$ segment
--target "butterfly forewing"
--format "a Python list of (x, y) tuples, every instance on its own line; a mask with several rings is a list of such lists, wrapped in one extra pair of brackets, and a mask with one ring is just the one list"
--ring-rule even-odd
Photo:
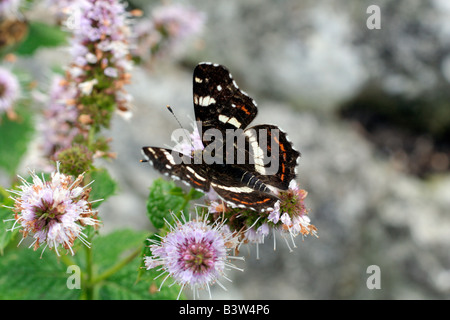
[[(201, 123), (201, 134), (206, 132), (210, 129), (216, 129), (220, 131), (225, 138), (226, 129), (243, 129), (247, 127), (257, 115), (257, 110), (256, 103), (245, 93), (240, 90), (228, 70), (224, 67), (220, 65), (207, 63), (201, 63), (195, 68), (193, 78), (193, 96), (195, 116), (197, 121)], [(204, 138), (203, 142), (205, 146), (211, 142)]]
[(210, 185), (207, 171), (207, 167), (198, 164), (194, 164), (191, 158), (176, 151), (170, 149), (153, 147), (143, 147), (142, 150), (144, 156), (153, 166), (156, 169), (163, 174), (170, 176), (175, 179), (180, 179), (194, 188), (206, 192), (210, 191)]

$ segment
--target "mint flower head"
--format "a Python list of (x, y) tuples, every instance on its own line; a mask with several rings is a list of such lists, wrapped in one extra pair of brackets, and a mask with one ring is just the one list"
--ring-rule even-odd
[(4, 68), (0, 67), (0, 114), (3, 112), (11, 112), (15, 101), (19, 98), (20, 94), (20, 85), (18, 80), (16, 76), (8, 70)]
[(170, 226), (170, 232), (158, 241), (151, 240), (150, 248), (152, 255), (144, 258), (145, 265), (148, 270), (159, 266), (159, 271), (163, 271), (159, 276), (166, 274), (166, 276), (162, 282), (161, 287), (168, 277), (172, 277), (175, 283), (181, 285), (180, 295), (185, 286), (191, 286), (194, 298), (198, 295), (198, 289), (207, 289), (210, 295), (210, 285), (216, 283), (225, 289), (218, 279), (223, 277), (228, 280), (225, 275), (225, 271), (231, 267), (240, 270), (228, 261), (233, 258), (237, 259), (239, 258), (229, 255), (236, 247), (238, 243), (235, 236), (225, 224), (216, 222), (212, 224), (208, 223), (206, 218), (198, 218), (194, 220), (187, 221), (178, 219), (172, 214), (176, 222), (175, 226)]
[(183, 39), (201, 31), (205, 23), (205, 15), (197, 10), (177, 4), (173, 5), (166, 5), (155, 8), (152, 13), (152, 18), (155, 28), (161, 30), (162, 34), (167, 36), (172, 39)]
[[(302, 238), (308, 235), (312, 235), (318, 237), (317, 229), (314, 225), (310, 224), (310, 219), (307, 215), (307, 210), (304, 201), (307, 195), (307, 191), (299, 188), (295, 180), (292, 180), (287, 191), (281, 192), (279, 193), (280, 200), (274, 205), (274, 210), (269, 213), (268, 218), (269, 223), (274, 227), (272, 228), (279, 230), (283, 236), (287, 234), (291, 237), (293, 244), (295, 245), (293, 238), (301, 234)], [(288, 242), (286, 241), (287, 244), (290, 250)]]
[(287, 191), (279, 191), (277, 195), (279, 199), (275, 204), (273, 208), (269, 208), (264, 212), (259, 212), (245, 208), (234, 207), (220, 199), (213, 190), (206, 194), (206, 202), (209, 211), (214, 219), (223, 216), (227, 219), (230, 229), (238, 233), (240, 242), (256, 244), (257, 250), (257, 257), (259, 260), (259, 254), (258, 245), (264, 243), (265, 239), (270, 233), (274, 233), (274, 250), (276, 247), (276, 241), (275, 232), (279, 232), (286, 242), (288, 248), (292, 251), (288, 238), (292, 241), (293, 246), (296, 247), (294, 240), (298, 235), (302, 235), (302, 239), (308, 235), (312, 235), (318, 238), (318, 232), (316, 227), (310, 223), (310, 219), (308, 216), (308, 211), (304, 202), (308, 192), (299, 188), (295, 180), (292, 180)]
[(1, 18), (5, 18), (16, 17), (19, 13), (19, 9), (21, 1), (19, 0), (4, 0), (0, 1), (0, 16)]
[[(130, 81), (133, 64), (129, 50), (129, 40), (131, 36), (130, 27), (130, 15), (126, 12), (124, 4), (117, 0), (81, 0), (71, 3), (66, 10), (70, 13), (64, 24), (71, 30), (73, 34), (71, 45), (71, 53), (73, 61), (68, 71), (69, 79), (77, 84), (79, 91), (81, 107), (80, 114), (88, 115), (94, 121), (104, 119), (108, 121), (110, 115), (106, 116), (111, 110), (115, 110), (126, 117), (130, 116), (131, 97), (126, 91), (124, 87)], [(108, 126), (107, 121), (104, 126)]]
[(16, 196), (11, 198), (15, 201), (13, 209), (15, 222), (11, 230), (19, 229), (23, 236), (22, 242), (27, 236), (32, 235), (34, 241), (31, 246), (36, 250), (42, 245), (54, 249), (59, 256), (58, 246), (60, 246), (74, 254), (73, 247), (75, 239), (79, 238), (86, 246), (90, 246), (83, 231), (86, 225), (98, 226), (97, 213), (92, 207), (88, 199), (90, 190), (87, 186), (81, 187), (83, 175), (75, 179), (59, 172), (59, 163), (57, 163), (57, 170), (52, 173), (49, 182), (41, 178), (31, 171), (32, 183), (19, 176), (23, 183), (18, 190), (8, 191)]
[(136, 45), (133, 49), (133, 54), (143, 60), (148, 61), (157, 57), (166, 56), (175, 53), (180, 52), (188, 40), (202, 31), (206, 21), (206, 17), (204, 13), (190, 7), (178, 4), (167, 4), (153, 8), (150, 17), (140, 19), (134, 26), (134, 33), (136, 37)]
[(44, 110), (44, 121), (39, 124), (39, 129), (43, 136), (42, 149), (45, 155), (50, 158), (54, 156), (55, 152), (61, 149), (67, 148), (71, 146), (76, 135), (81, 133), (76, 125), (78, 114), (75, 98), (76, 94), (76, 89), (72, 84), (68, 82), (60, 75), (55, 75), (52, 81), (50, 88), (46, 106)]

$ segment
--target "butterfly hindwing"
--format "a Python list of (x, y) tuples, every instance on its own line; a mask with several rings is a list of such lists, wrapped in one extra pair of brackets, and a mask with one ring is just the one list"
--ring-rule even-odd
[(291, 181), (297, 176), (295, 170), (300, 153), (294, 149), (291, 142), (287, 139), (287, 135), (280, 129), (276, 126), (267, 124), (262, 124), (246, 129), (244, 133), (248, 141), (248, 151), (253, 163), (249, 165), (254, 167), (248, 170), (254, 172), (261, 181), (275, 188), (282, 190), (287, 190)]
[(269, 188), (269, 186), (264, 183), (255, 175), (251, 172), (246, 170), (241, 166), (233, 164), (223, 164), (221, 165), (216, 164), (209, 166), (209, 177), (211, 182), (211, 186), (218, 195), (225, 201), (233, 206), (248, 207), (260, 211), (264, 211), (268, 208), (273, 206), (278, 199)]
[(219, 196), (233, 207), (238, 207), (249, 208), (256, 211), (263, 212), (267, 210), (268, 208), (272, 208), (279, 199), (274, 195), (254, 190), (250, 188), (246, 187), (238, 187), (226, 188), (222, 185), (214, 186), (214, 189)]

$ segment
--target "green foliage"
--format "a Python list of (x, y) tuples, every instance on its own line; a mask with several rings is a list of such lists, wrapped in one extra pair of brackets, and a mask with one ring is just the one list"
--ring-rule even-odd
[(5, 189), (0, 186), (0, 257), (4, 254), (5, 249), (18, 232), (18, 230), (11, 231), (7, 231), (7, 229), (11, 229), (12, 225), (13, 225), (13, 221), (6, 221), (14, 218), (14, 213), (9, 207), (13, 207), (14, 201), (9, 197), (9, 193)]
[(87, 171), (91, 167), (92, 163), (92, 154), (85, 146), (81, 145), (74, 145), (66, 149), (62, 150), (58, 153), (57, 160), (61, 162), (60, 169), (62, 173), (76, 177), (81, 174)]
[(31, 114), (19, 105), (16, 111), (18, 117), (14, 120), (9, 119), (6, 114), (0, 115), (0, 148), (1, 152), (0, 157), (0, 167), (6, 170), (9, 174), (14, 175), (22, 157), (25, 153), (34, 131), (34, 123)]
[(161, 179), (156, 179), (151, 187), (147, 203), (147, 215), (152, 224), (159, 229), (163, 228), (165, 223), (163, 219), (169, 220), (170, 212), (175, 212), (176, 214), (182, 211), (186, 213), (189, 209), (189, 201), (197, 199), (204, 195), (204, 194), (193, 189), (186, 193), (172, 181), (168, 181)]
[(29, 26), (28, 35), (24, 41), (20, 44), (15, 53), (21, 55), (30, 55), (34, 54), (36, 50), (42, 47), (55, 47), (63, 45), (67, 43), (66, 37), (68, 35), (57, 26), (53, 26), (43, 23), (35, 21), (30, 21)]
[[(158, 238), (158, 234), (150, 234), (146, 231), (120, 230), (104, 235), (91, 226), (84, 226), (83, 233), (91, 245), (88, 246), (78, 238), (70, 249), (64, 249), (60, 246), (51, 249), (43, 242), (35, 252), (32, 248), (34, 240), (32, 230), (27, 238), (22, 239), (21, 226), (16, 222), (16, 230), (8, 231), (15, 223), (13, 210), (14, 202), (6, 188), (0, 186), (0, 299), (40, 300), (45, 299), (101, 299), (105, 300), (132, 299), (176, 299), (180, 291), (179, 285), (171, 285), (171, 279), (158, 291), (165, 277), (158, 277), (160, 271), (144, 269), (143, 257), (150, 254), (147, 238)], [(75, 137), (71, 147), (64, 150), (59, 150), (58, 157), (61, 173), (76, 177), (84, 172), (85, 176), (84, 184), (94, 181), (91, 186), (90, 200), (105, 200), (117, 193), (118, 184), (105, 169), (94, 168), (93, 154), (104, 154), (109, 157), (109, 138), (96, 135), (104, 128), (109, 128), (111, 118), (117, 107), (116, 98), (116, 79), (105, 75), (99, 61), (99, 68), (93, 68), (85, 79), (96, 79), (97, 83), (89, 94), (82, 95), (77, 102), (78, 114), (89, 116), (91, 129)], [(41, 110), (28, 108), (25, 98), (13, 108), (17, 118), (11, 119), (13, 113), (0, 115), (0, 171), (15, 177), (21, 159), (25, 153), (35, 131), (34, 115)], [(189, 210), (189, 202), (204, 196), (193, 189), (187, 192), (172, 183), (159, 178), (151, 188), (147, 203), (148, 218), (161, 233), (166, 232), (164, 220), (170, 220), (170, 212), (174, 212), (178, 215)], [(35, 21), (28, 21), (28, 28), (21, 42), (8, 47), (0, 55), (12, 52), (17, 55), (32, 57), (39, 49), (55, 47), (67, 44), (67, 34), (58, 26)], [(67, 269), (71, 266), (77, 266), (80, 271), (80, 288), (70, 289), (68, 279), (77, 274)], [(29, 86), (22, 85), (23, 95), (27, 98), (32, 87), (30, 81)], [(97, 201), (92, 204), (93, 209), (99, 207), (103, 201)], [(53, 66), (62, 73), (67, 67)], [(29, 183), (33, 183), (31, 177), (24, 177)], [(12, 190), (17, 180), (13, 182)], [(44, 175), (48, 182), (49, 177)]]
[(42, 259), (39, 258), (41, 253), (32, 251), (24, 246), (17, 250), (7, 252), (2, 258), (2, 262), (0, 265), (0, 299), (74, 299), (78, 298), (80, 294), (80, 290), (69, 290), (66, 284), (67, 278), (70, 274), (66, 273), (67, 268), (64, 264), (57, 260), (54, 252), (47, 250), (44, 253)]
[[(116, 193), (117, 189), (117, 183), (109, 174), (105, 169), (92, 169), (89, 174), (90, 174), (90, 179), (95, 181), (92, 186), (92, 190), (90, 194), (90, 200), (92, 201), (96, 200), (101, 199), (105, 200)], [(97, 208), (102, 202), (93, 202), (93, 208)]]
[[(136, 282), (136, 277), (142, 257), (140, 255), (141, 248), (148, 233), (131, 230), (119, 230), (107, 235), (95, 238), (92, 243), (92, 249), (87, 249), (82, 245), (78, 245), (76, 255), (72, 257), (60, 251), (61, 257), (57, 257), (54, 251), (46, 249), (40, 260), (41, 251), (34, 251), (23, 246), (17, 250), (7, 252), (3, 258), (0, 267), (0, 299), (70, 299), (89, 298), (86, 293), (90, 287), (93, 294), (90, 298), (107, 300), (130, 299), (176, 299), (180, 288), (176, 286), (170, 287), (164, 286), (160, 291), (156, 291), (152, 288), (158, 288), (161, 280), (154, 282), (155, 272), (148, 272), (140, 281)], [(69, 289), (67, 285), (68, 278), (73, 274), (67, 270), (69, 265), (78, 265), (81, 270), (81, 289)], [(91, 273), (88, 269), (87, 259), (88, 255), (92, 255)]]
[(151, 272), (139, 281), (136, 281), (137, 273), (141, 264), (142, 257), (140, 256), (141, 248), (148, 236), (148, 232), (141, 232), (129, 230), (120, 230), (103, 237), (99, 237), (95, 242), (94, 259), (101, 262), (96, 266), (100, 277), (102, 273), (106, 274), (112, 268), (120, 261), (130, 255), (130, 251), (135, 254), (131, 262), (115, 273), (108, 278), (100, 282), (101, 286), (98, 293), (98, 298), (103, 299), (175, 299), (179, 289), (178, 287), (172, 288), (165, 287), (157, 292), (152, 292), (151, 287), (158, 284), (158, 288), (160, 282), (154, 282), (153, 279), (157, 275)]

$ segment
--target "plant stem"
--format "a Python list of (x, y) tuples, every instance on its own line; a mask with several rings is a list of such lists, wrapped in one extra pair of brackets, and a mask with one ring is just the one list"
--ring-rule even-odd
[(94, 284), (92, 280), (93, 280), (93, 254), (92, 249), (86, 246), (85, 248), (86, 256), (86, 272), (87, 276), (86, 279), (86, 283), (84, 287), (85, 289), (85, 298), (88, 300), (94, 300)]
[(62, 263), (68, 267), (73, 265), (77, 265), (76, 264), (73, 259), (72, 259), (67, 255), (61, 255), (59, 258)]
[(91, 285), (95, 285), (105, 280), (116, 273), (124, 267), (138, 256), (141, 252), (142, 248), (139, 247), (132, 252), (126, 257), (110, 268), (98, 276), (91, 280)]

